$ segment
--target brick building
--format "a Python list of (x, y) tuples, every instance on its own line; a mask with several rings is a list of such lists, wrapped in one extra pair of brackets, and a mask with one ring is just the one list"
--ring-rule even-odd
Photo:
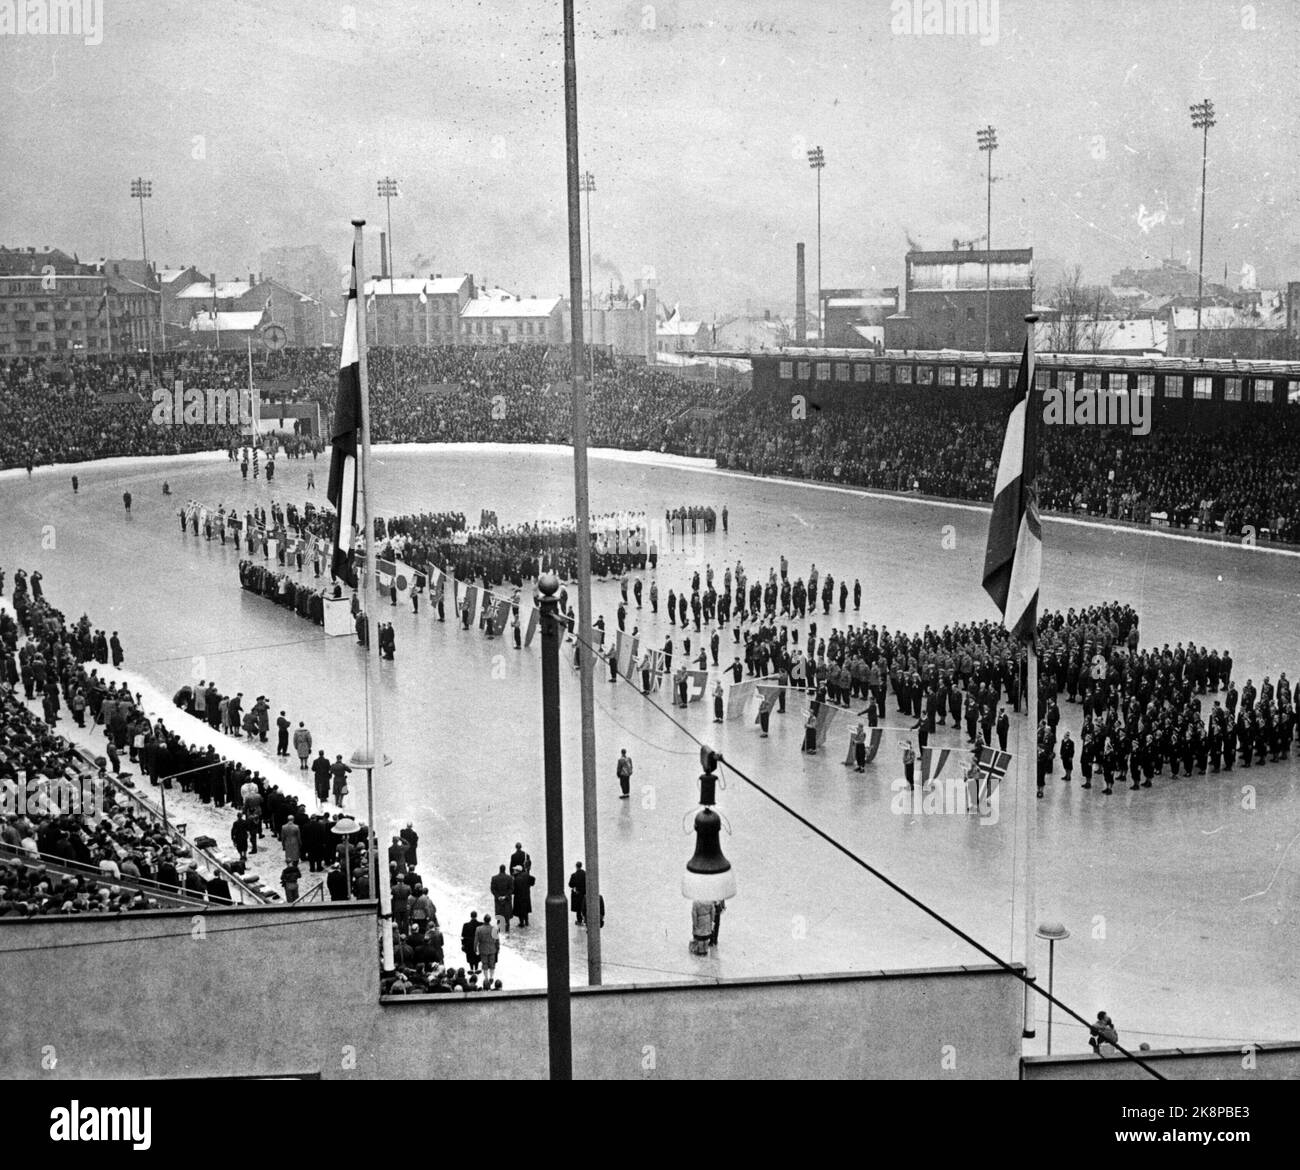
[(434, 274), (427, 278), (382, 276), (365, 281), (364, 300), (368, 308), (367, 324), (368, 342), (378, 345), (445, 346), (458, 344), (461, 339), (461, 313), (476, 295), (473, 277), (469, 274), (450, 276)]
[(989, 348), (995, 352), (1014, 351), (1023, 345), (1025, 332), (1024, 317), (1032, 311), (1033, 298), (1032, 249), (970, 250), (930, 252), (914, 251), (906, 254), (903, 296), (899, 311), (884, 320), (884, 342), (887, 349), (931, 350), (946, 349), (981, 351), (985, 345), (986, 283), (989, 312)]
[(559, 297), (519, 297), (508, 295), (479, 296), (467, 302), (460, 313), (462, 343), (476, 345), (530, 344), (563, 344), (565, 340), (565, 301)]

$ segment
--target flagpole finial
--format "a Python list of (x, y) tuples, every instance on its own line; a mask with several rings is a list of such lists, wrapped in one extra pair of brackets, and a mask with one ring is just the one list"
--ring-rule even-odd
[(1027, 324), (1032, 324), (1037, 323), (1040, 319), (1039, 315), (1035, 313), (1025, 315), (1024, 320)]
[(358, 219), (352, 219), (351, 222), (354, 227), (363, 227), (366, 223), (365, 219), (356, 218)]

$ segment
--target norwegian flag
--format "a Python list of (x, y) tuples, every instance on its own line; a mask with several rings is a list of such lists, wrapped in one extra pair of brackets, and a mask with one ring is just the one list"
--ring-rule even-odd
[(982, 584), (1002, 613), (1004, 625), (1024, 644), (1034, 638), (1041, 576), (1042, 536), (1036, 496), (1037, 440), (1036, 397), (1033, 391), (1033, 350), (1027, 338), (1020, 365), (997, 474)]
[(357, 520), (358, 444), (362, 410), (356, 300), (357, 296), (356, 253), (353, 249), (343, 337), (340, 349), (340, 365), (331, 444), (332, 450), (327, 496), (336, 513), (331, 577), (340, 579), (353, 588), (357, 586), (357, 575), (352, 560)]

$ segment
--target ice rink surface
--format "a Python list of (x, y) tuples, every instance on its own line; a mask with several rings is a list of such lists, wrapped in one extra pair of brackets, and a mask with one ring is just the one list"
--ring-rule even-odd
[[(1127, 1044), (1194, 1046), (1299, 1037), (1300, 814), (1294, 754), (1290, 762), (1172, 781), (1166, 769), (1153, 788), (1104, 796), (1054, 779), (1038, 802), (1038, 919), (1064, 921), (1073, 936), (1056, 950), (1056, 993), (1088, 1018), (1104, 1007)], [(58, 608), (121, 634), (127, 662), (166, 694), (203, 676), (307, 721), (326, 752), (349, 754), (362, 735), (360, 650), (239, 587), (236, 547), (180, 534), (175, 509), (189, 497), (237, 508), (323, 498), (329, 460), (278, 461), (275, 482), (244, 480), (224, 455), (78, 466), (80, 494), (73, 496), (68, 468), (0, 475), (0, 567), (43, 571), (45, 591)], [(652, 981), (983, 963), (984, 958), (734, 778), (719, 796), (740, 891), (726, 912), (715, 957), (688, 955), (689, 905), (679, 893), (697, 795), (698, 748), (634, 690), (596, 674), (601, 874), (608, 915), (604, 936), (605, 981)], [(539, 643), (526, 651), (385, 602), (378, 616), (395, 624), (398, 655), (379, 672), (389, 766), (382, 778), (380, 829), (413, 821), (420, 832), (422, 864), (479, 908), (489, 907), (488, 880), (519, 840), (534, 857), (534, 918), (508, 944), (541, 965), (545, 879)], [(752, 581), (787, 556), (792, 579), (817, 569), (863, 585), (863, 612), (818, 618), (819, 633), (859, 620), (909, 631), (997, 615), (980, 586), (987, 511), (728, 475), (687, 461), (592, 453), (592, 511), (643, 510), (652, 518), (679, 504), (729, 506), (731, 534), (701, 537), (696, 557), (661, 550), (659, 592), (688, 585), (692, 570), (743, 563)], [(1013, 880), (1021, 845), (1009, 780), (995, 825), (964, 814), (896, 812), (902, 733), (887, 733), (877, 760), (860, 776), (842, 765), (850, 722), (842, 715), (822, 754), (800, 755), (801, 705), (793, 699), (765, 742), (749, 721), (713, 725), (708, 702), (674, 714), (706, 742), (879, 869), (1002, 956), (1020, 958), (1022, 909)], [(1140, 611), (1142, 646), (1192, 640), (1232, 651), (1235, 679), (1300, 678), (1300, 559), (1259, 549), (1046, 520), (1043, 606), (1062, 609), (1117, 599)], [(375, 493), (379, 513), (495, 509), (503, 525), (572, 514), (572, 467), (567, 451), (485, 448), (378, 448)], [(576, 674), (563, 666), (566, 874), (583, 854)], [(670, 631), (680, 656), (681, 632), (650, 612), (628, 616), (659, 647)], [(632, 800), (619, 800), (613, 763), (624, 746), (636, 762)], [(614, 630), (617, 584), (595, 583), (595, 609)], [(1083, 1030), (1057, 1016), (1054, 1048), (1084, 1050)], [(570, 928), (574, 980), (585, 980), (585, 932)], [(961, 748), (965, 736), (948, 726), (935, 745)], [(1078, 735), (1079, 707), (1065, 704), (1062, 725)], [(1043, 1050), (1045, 1004), (1030, 1052)], [(904, 727), (891, 695), (885, 725)], [(1046, 944), (1037, 942), (1041, 978), (1046, 978)], [(134, 493), (129, 520), (120, 495)]]

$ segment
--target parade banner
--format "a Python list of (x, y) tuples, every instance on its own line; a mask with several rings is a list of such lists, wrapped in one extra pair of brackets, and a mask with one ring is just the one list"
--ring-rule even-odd
[(981, 775), (979, 799), (978, 803), (982, 806), (993, 794), (1006, 774), (1012, 757), (1010, 753), (985, 746), (979, 749), (978, 763)]
[(495, 631), (498, 635), (503, 634), (509, 625), (513, 603), (508, 599), (497, 599), (493, 618)]
[(761, 726), (763, 714), (767, 713), (770, 717), (772, 710), (776, 707), (779, 693), (775, 690), (760, 690), (761, 699), (755, 714), (754, 724)]
[(395, 584), (400, 598), (408, 599), (412, 588), (416, 585), (418, 574), (414, 568), (399, 560), (395, 564)]
[[(728, 686), (725, 703), (725, 720), (730, 721), (739, 720), (742, 716), (749, 699), (755, 694), (757, 684), (755, 679), (746, 679)], [(775, 705), (775, 695), (773, 695), (771, 704)]]
[(617, 630), (616, 635), (616, 667), (619, 674), (631, 681), (634, 664), (638, 661), (637, 654), (638, 643), (639, 639), (633, 637), (622, 630)]
[(666, 656), (662, 650), (651, 649), (647, 652), (650, 658), (651, 676), (650, 693), (661, 690), (667, 671), (667, 661)]
[(819, 750), (824, 747), (827, 736), (832, 725), (840, 713), (840, 709), (828, 703), (823, 702), (820, 707), (817, 714), (816, 741)]
[[(882, 738), (882, 729), (878, 727), (867, 729), (865, 763), (871, 763), (877, 754)], [(844, 764), (848, 766), (855, 764), (854, 753), (854, 744), (851, 736)]]
[(463, 623), (467, 614), (470, 627), (474, 625), (478, 607), (479, 595), (478, 587), (472, 584), (467, 586), (464, 600), (460, 607)]
[(688, 703), (693, 703), (702, 700), (707, 693), (708, 670), (688, 669), (686, 673), (687, 699)]
[(378, 589), (387, 590), (392, 585), (396, 570), (396, 561), (379, 558), (376, 562), (376, 581)]
[(536, 607), (532, 607), (529, 613), (526, 629), (523, 641), (524, 647), (530, 647), (538, 628), (540, 610)]
[(927, 746), (921, 750), (921, 777), (923, 785), (939, 777), (951, 754), (951, 749), (943, 749)]
[(446, 575), (431, 562), (426, 565), (426, 571), (429, 587), (430, 603), (435, 607), (443, 601), (446, 581)]
[(279, 543), (276, 539), (270, 538), (265, 539), (266, 557), (269, 561), (275, 561), (277, 558)]

